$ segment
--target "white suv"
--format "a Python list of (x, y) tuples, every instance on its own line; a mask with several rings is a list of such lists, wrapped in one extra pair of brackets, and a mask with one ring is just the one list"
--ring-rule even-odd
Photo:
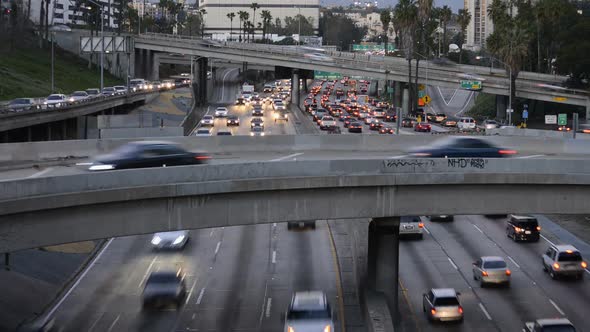
[(334, 331), (333, 314), (325, 293), (321, 291), (308, 291), (306, 292), (296, 292), (293, 296), (288, 309), (284, 316), (284, 332), (301, 331), (299, 332), (314, 331), (326, 331), (330, 332)]
[(577, 249), (570, 245), (551, 245), (542, 256), (543, 264), (543, 269), (548, 272), (551, 278), (555, 279), (559, 276), (573, 276), (582, 281), (585, 270), (588, 266)]
[(424, 224), (421, 220), (419, 216), (400, 216), (400, 222), (399, 231), (400, 235), (416, 236), (420, 239), (424, 238), (423, 237), (423, 232)]
[(457, 127), (461, 130), (472, 130), (476, 128), (476, 123), (474, 119), (470, 117), (463, 117), (459, 119), (457, 123)]
[(215, 117), (227, 117), (228, 115), (228, 109), (225, 107), (217, 107), (215, 111)]

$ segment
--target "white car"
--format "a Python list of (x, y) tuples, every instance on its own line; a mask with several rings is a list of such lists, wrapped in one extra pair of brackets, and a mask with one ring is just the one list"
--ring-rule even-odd
[(162, 232), (154, 234), (152, 238), (151, 243), (154, 249), (183, 249), (188, 241), (189, 237), (188, 231), (182, 230), (183, 231), (178, 231)]
[(372, 113), (374, 117), (381, 118), (385, 117), (386, 113), (384, 109), (378, 108), (377, 108), (373, 110)]
[(337, 124), (333, 117), (329, 116), (323, 116), (321, 120), (320, 121), (320, 128), (321, 130), (325, 130), (337, 126)]
[(316, 61), (329, 62), (334, 62), (334, 59), (321, 53), (308, 53), (303, 56), (307, 59)]
[(265, 136), (264, 127), (262, 126), (252, 126), (251, 129), (250, 136)]
[(46, 106), (51, 108), (54, 107), (61, 107), (67, 105), (67, 97), (63, 94), (51, 94), (45, 99), (44, 104)]
[(217, 107), (215, 111), (215, 117), (227, 117), (229, 112), (227, 108), (225, 107)]
[(470, 117), (461, 117), (457, 122), (457, 127), (461, 130), (474, 130), (476, 127), (476, 123), (474, 119)]
[(424, 238), (423, 237), (423, 232), (424, 224), (418, 216), (401, 216), (400, 221), (399, 232), (400, 236), (405, 235), (412, 236), (416, 236), (420, 239)]
[(378, 122), (378, 119), (374, 117), (369, 116), (364, 118), (364, 123), (367, 125), (369, 125), (374, 122)]
[(214, 117), (210, 115), (205, 115), (200, 121), (201, 126), (214, 126)]
[(309, 291), (305, 292), (296, 292), (293, 296), (287, 311), (284, 316), (284, 332), (309, 332), (314, 331), (333, 332), (334, 328), (333, 315), (331, 307), (324, 292), (320, 291)]
[(75, 91), (70, 95), (68, 100), (71, 102), (73, 102), (85, 100), (89, 98), (89, 94), (85, 91)]
[(208, 128), (200, 128), (195, 132), (195, 136), (211, 136), (211, 130)]
[(118, 94), (122, 95), (127, 94), (128, 91), (126, 87), (124, 86), (120, 86), (120, 85), (118, 86), (114, 86), (114, 88), (117, 94)]
[(281, 101), (277, 102), (276, 101), (273, 105), (274, 110), (278, 110), (276, 111), (282, 110), (286, 110), (286, 108), (285, 104)]

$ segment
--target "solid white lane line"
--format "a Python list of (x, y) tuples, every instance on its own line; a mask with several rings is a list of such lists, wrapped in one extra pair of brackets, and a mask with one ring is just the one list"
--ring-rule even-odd
[(193, 292), (197, 282), (197, 280), (195, 280), (186, 298), (185, 304), (187, 304)]
[(541, 234), (539, 235), (546, 241), (553, 246), (554, 246), (556, 245), (547, 238)]
[(203, 287), (200, 292), (198, 297), (197, 300), (196, 304), (199, 305), (201, 304), (202, 299), (204, 295), (205, 289), (205, 287)]
[(457, 270), (458, 270), (458, 266), (454, 263), (450, 257), (447, 257), (451, 265)]
[(272, 263), (275, 264), (276, 264), (276, 250), (274, 250), (272, 256)]
[(423, 227), (424, 231), (426, 231), (429, 235), (430, 233), (430, 231), (425, 227)]
[(49, 167), (41, 171), (35, 173), (25, 178), (36, 178), (41, 176), (53, 170), (53, 167)]
[(216, 246), (215, 253), (216, 254), (218, 253), (220, 248), (221, 242), (222, 241), (219, 241)]
[(300, 155), (305, 154), (303, 153), (296, 153), (282, 157), (270, 160), (270, 161), (274, 162), (275, 161), (281, 161), (287, 159), (293, 158)]
[(492, 318), (485, 308), (482, 303), (479, 303), (479, 306), (482, 311), (487, 318), (488, 320), (492, 320)]
[(272, 298), (268, 298), (267, 303), (266, 311), (265, 314), (266, 318), (269, 318), (270, 316), (271, 307), (272, 303)]
[(526, 159), (540, 157), (546, 156), (543, 154), (539, 154), (537, 155), (532, 155), (524, 156), (516, 157), (516, 159)]
[(225, 81), (227, 77), (228, 74), (235, 69), (240, 69), (238, 68), (232, 68), (234, 69), (230, 69), (227, 71), (222, 79), (222, 96), (221, 94), (220, 102), (223, 102), (224, 100), (225, 85)]
[(553, 300), (549, 299), (550, 302), (559, 313), (563, 316), (565, 316), (565, 314), (557, 305)]
[(151, 262), (148, 267), (139, 284), (140, 289), (141, 287), (144, 283), (149, 274), (151, 269), (155, 262), (157, 258), (157, 256), (155, 256)]
[(473, 224), (473, 225), (479, 232), (483, 234), (484, 233), (477, 225)]
[(507, 256), (513, 263), (517, 268), (520, 268), (520, 265), (516, 263), (516, 262), (512, 257), (508, 256)]
[(106, 331), (108, 332), (112, 331), (114, 327), (120, 318), (120, 314), (119, 316), (118, 314), (116, 318), (110, 326), (108, 330)]
[(113, 241), (112, 237), (105, 245), (102, 249), (96, 256), (84, 271), (72, 286), (58, 302), (48, 313), (45, 317), (53, 317), (55, 312), (78, 285), (81, 281), (92, 268), (98, 260), (103, 254)]
[(441, 97), (443, 101), (443, 103), (447, 106), (450, 104), (448, 103), (447, 103), (440, 89), (440, 87), (437, 87), (439, 94)]
[(88, 332), (94, 331), (93, 330), (104, 314), (104, 313), (100, 315), (93, 323), (88, 330)]
[(454, 92), (449, 101), (447, 104), (447, 106), (450, 105), (450, 104), (453, 100), (457, 93), (458, 89), (455, 89)]

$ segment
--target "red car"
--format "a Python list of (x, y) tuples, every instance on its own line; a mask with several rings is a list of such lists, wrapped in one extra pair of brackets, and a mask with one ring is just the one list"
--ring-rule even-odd
[(414, 128), (414, 131), (423, 132), (431, 132), (431, 125), (427, 123), (421, 122), (419, 123), (417, 123)]
[(395, 132), (393, 128), (389, 127), (383, 127), (379, 130), (379, 134), (394, 134), (394, 132)]

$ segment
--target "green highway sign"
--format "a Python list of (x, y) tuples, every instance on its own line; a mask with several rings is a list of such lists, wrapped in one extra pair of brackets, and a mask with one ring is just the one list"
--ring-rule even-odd
[(426, 91), (424, 90), (419, 90), (418, 93), (418, 97), (421, 98), (422, 98), (426, 95)]
[(467, 90), (481, 90), (482, 88), (482, 83), (483, 82), (479, 81), (461, 80), (461, 88)]
[(318, 71), (314, 71), (314, 77), (317, 79), (338, 79), (342, 78), (342, 75), (339, 73), (332, 72)]
[[(371, 45), (353, 44), (352, 49), (354, 51), (364, 51), (362, 52), (371, 51), (382, 51), (384, 50), (384, 46), (383, 44)], [(389, 43), (388, 46), (388, 51), (391, 52), (395, 51), (395, 44)]]
[(563, 126), (567, 125), (567, 114), (558, 114), (558, 124), (559, 126)]

